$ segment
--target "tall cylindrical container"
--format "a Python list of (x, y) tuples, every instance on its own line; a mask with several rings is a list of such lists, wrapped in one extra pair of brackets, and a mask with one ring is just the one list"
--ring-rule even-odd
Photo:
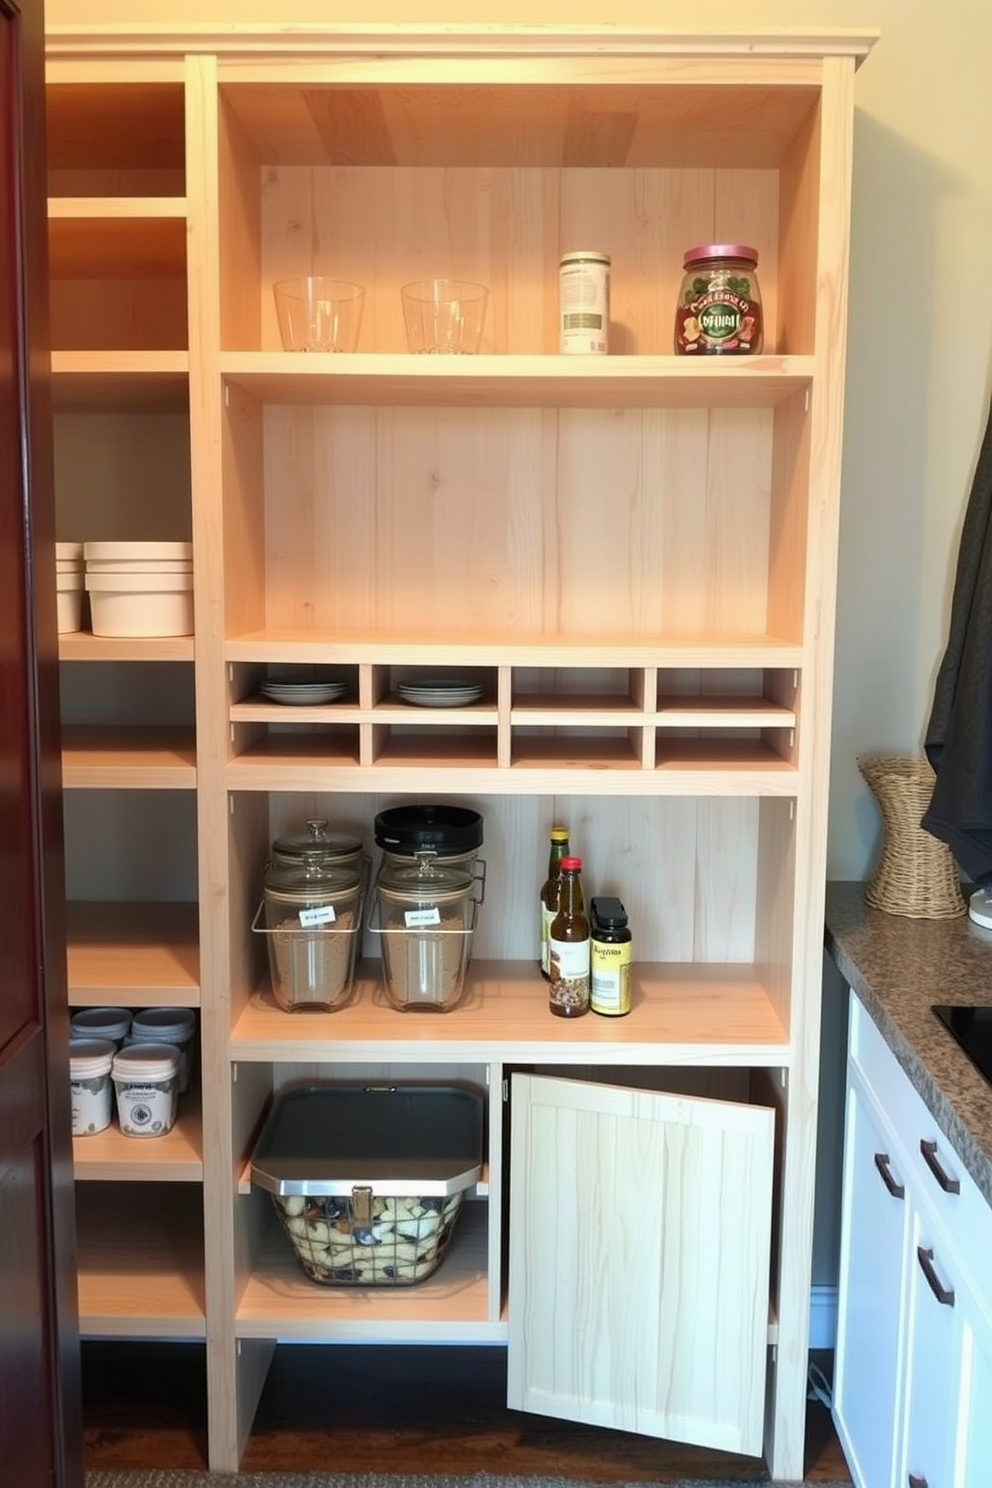
[(631, 983), (632, 937), (625, 908), (620, 900), (614, 897), (593, 897), (591, 901), (590, 977), (590, 1004), (592, 1011), (605, 1016), (622, 1016), (630, 1012), (631, 1005)]
[(576, 251), (562, 255), (559, 267), (559, 301), (560, 353), (565, 354), (608, 354), (610, 306), (610, 255), (596, 251)]

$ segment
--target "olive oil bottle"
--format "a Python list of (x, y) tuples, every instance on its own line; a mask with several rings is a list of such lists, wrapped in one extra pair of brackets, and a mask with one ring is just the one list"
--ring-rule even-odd
[(562, 859), (569, 853), (569, 829), (562, 826), (552, 826), (550, 833), (550, 845), (547, 877), (539, 893), (540, 948), (539, 961), (542, 974), (547, 980), (549, 974), (548, 943), (549, 926), (557, 913)]

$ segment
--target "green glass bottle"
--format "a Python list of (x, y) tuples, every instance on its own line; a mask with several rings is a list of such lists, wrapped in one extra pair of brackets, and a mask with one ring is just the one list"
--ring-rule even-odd
[(561, 861), (569, 852), (569, 833), (567, 827), (553, 826), (550, 832), (550, 845), (547, 877), (539, 893), (540, 945), (539, 963), (542, 975), (547, 979), (549, 975), (548, 950), (548, 934), (550, 925), (558, 910), (558, 892), (560, 884)]

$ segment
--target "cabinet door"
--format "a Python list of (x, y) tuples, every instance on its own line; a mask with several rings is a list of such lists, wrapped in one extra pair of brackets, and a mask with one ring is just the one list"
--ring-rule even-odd
[(835, 1365), (833, 1414), (841, 1442), (859, 1488), (891, 1488), (895, 1471), (897, 1411), (900, 1387), (899, 1364), (904, 1323), (902, 1303), (909, 1214), (900, 1159), (855, 1075), (848, 1084), (844, 1163), (838, 1331)]
[(510, 1407), (741, 1453), (761, 1454), (767, 1345), (774, 1113), (767, 1108), (519, 1074), (512, 1085), (510, 1198), (508, 1400)]
[(904, 1484), (925, 1484), (933, 1488), (956, 1481), (953, 1477), (954, 1450), (961, 1381), (962, 1345), (957, 1289), (953, 1272), (949, 1269), (946, 1251), (929, 1230), (927, 1221), (921, 1218), (915, 1229), (909, 1275), (910, 1328), (905, 1416), (905, 1459), (898, 1480)]
[(954, 1482), (962, 1488), (987, 1488), (992, 1481), (992, 1412), (989, 1407), (992, 1400), (992, 1326), (973, 1299), (963, 1290), (960, 1300), (964, 1338), (961, 1385), (961, 1404), (959, 1416), (959, 1459)]

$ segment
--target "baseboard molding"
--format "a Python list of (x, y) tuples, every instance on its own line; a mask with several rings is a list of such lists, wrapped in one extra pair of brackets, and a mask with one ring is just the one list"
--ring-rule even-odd
[(837, 1325), (837, 1287), (832, 1285), (815, 1285), (811, 1287), (809, 1318), (809, 1349), (831, 1349), (835, 1348)]

